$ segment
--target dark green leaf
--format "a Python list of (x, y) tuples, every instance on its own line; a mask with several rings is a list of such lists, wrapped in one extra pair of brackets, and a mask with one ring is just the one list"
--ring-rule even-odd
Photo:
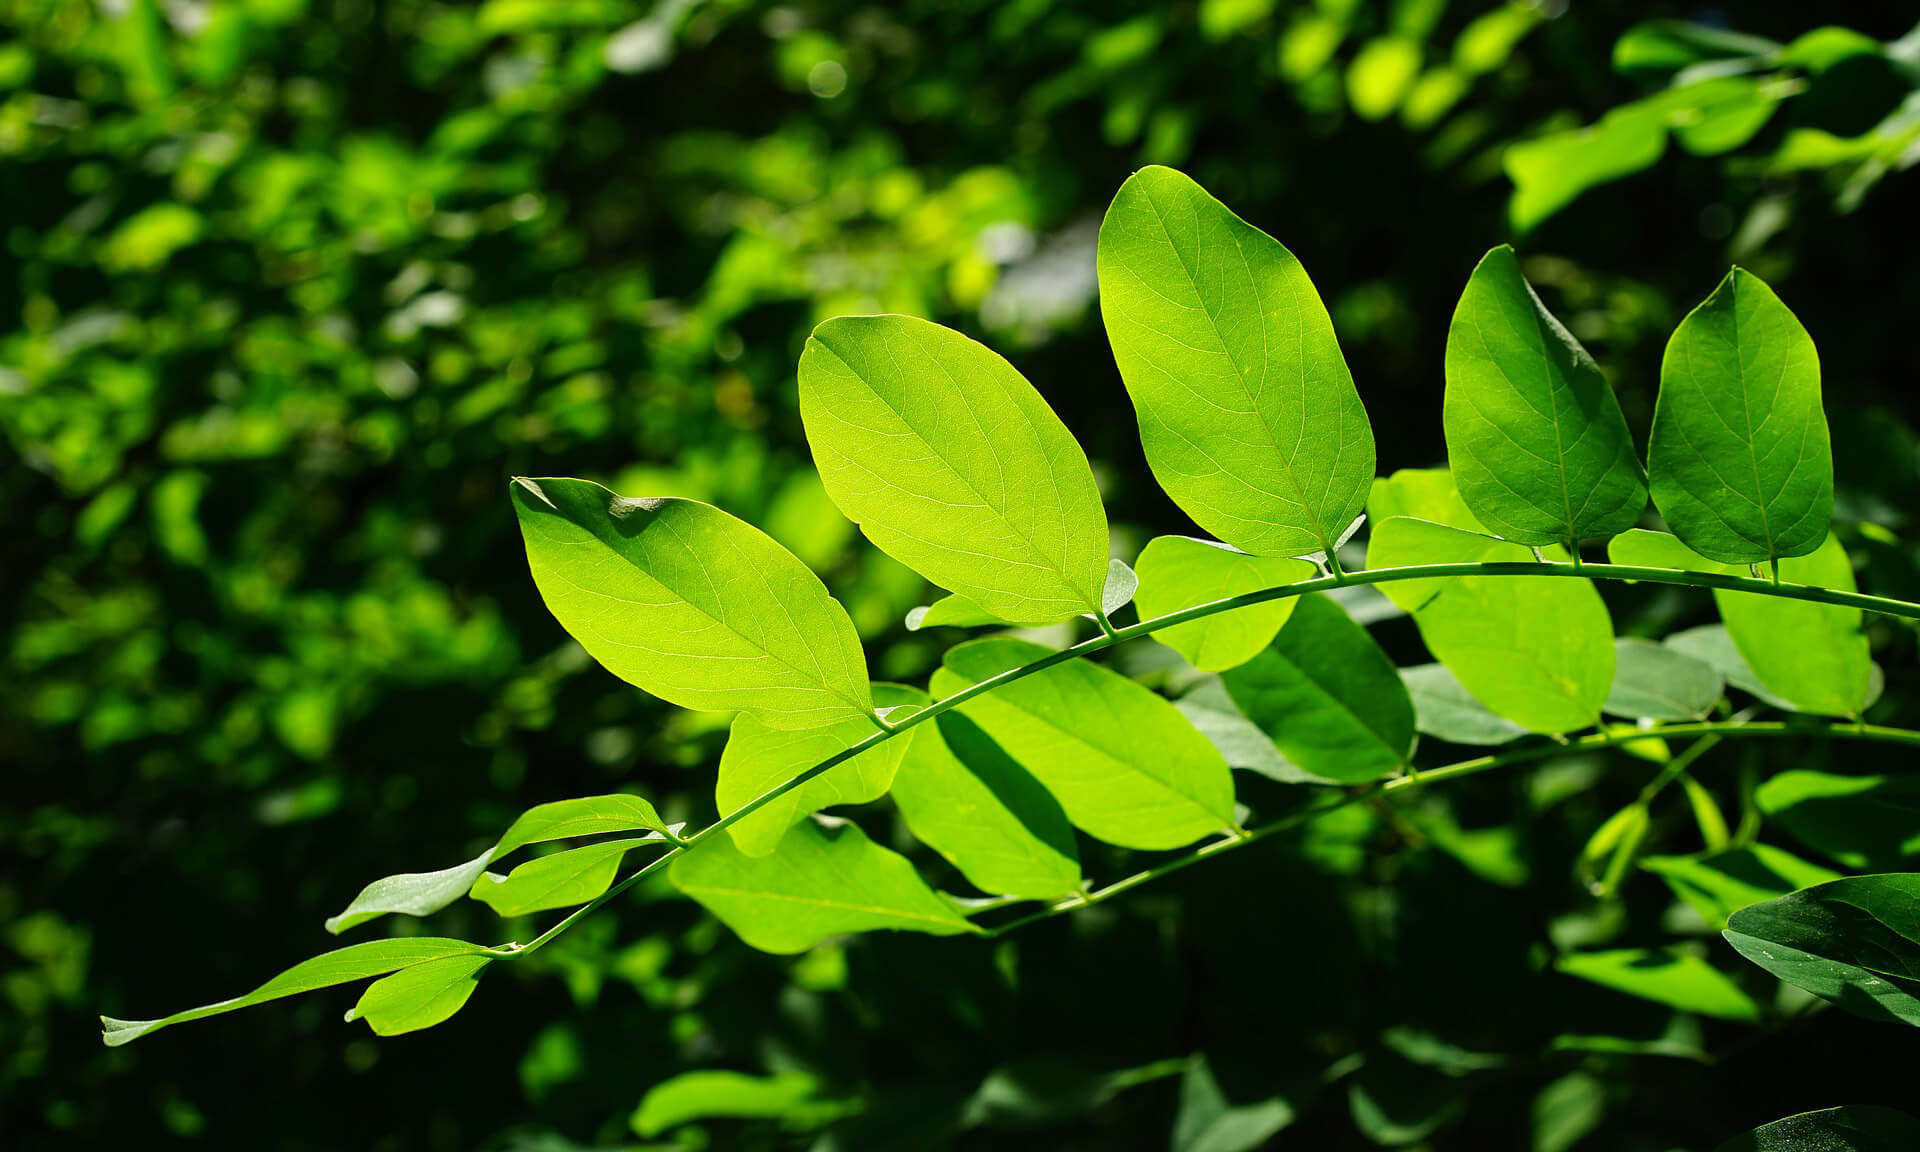
[(1805, 844), (1852, 870), (1882, 870), (1908, 866), (1920, 859), (1920, 776), (1840, 775), (1808, 770), (1791, 770), (1772, 777), (1757, 790), (1756, 802), (1767, 817)]
[(1730, 918), (1724, 936), (1741, 954), (1776, 976), (1869, 1019), (1920, 1025), (1920, 872), (1840, 878), (1741, 909)]
[(1854, 1105), (1809, 1112), (1774, 1121), (1717, 1147), (1716, 1152), (1909, 1152), (1920, 1145), (1920, 1120), (1888, 1108), (1870, 1105)]
[(1622, 637), (1615, 640), (1615, 675), (1603, 709), (1609, 714), (1626, 718), (1665, 721), (1695, 720), (1704, 718), (1721, 699), (1725, 685), (1719, 672), (1713, 666), (1673, 648), (1642, 638)]

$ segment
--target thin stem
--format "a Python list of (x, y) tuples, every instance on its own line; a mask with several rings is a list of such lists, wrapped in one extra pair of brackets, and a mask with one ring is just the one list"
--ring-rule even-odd
[(1093, 615), (1096, 622), (1102, 633), (1110, 639), (1116, 637), (1116, 630), (1105, 610), (1101, 609), (1096, 611)]

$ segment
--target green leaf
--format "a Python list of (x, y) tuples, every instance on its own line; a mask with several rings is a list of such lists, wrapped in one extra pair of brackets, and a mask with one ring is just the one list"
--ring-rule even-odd
[(1239, 1105), (1228, 1099), (1202, 1052), (1191, 1059), (1181, 1081), (1179, 1106), (1172, 1141), (1172, 1152), (1250, 1152), (1261, 1147), (1296, 1118), (1295, 1108), (1284, 1096), (1276, 1095)]
[(1612, 58), (1614, 68), (1622, 73), (1642, 78), (1663, 78), (1694, 65), (1710, 61), (1746, 60), (1763, 61), (1781, 50), (1781, 45), (1773, 41), (1705, 24), (1668, 20), (1657, 20), (1633, 25), (1615, 42)]
[(663, 822), (652, 804), (640, 797), (622, 793), (571, 799), (537, 806), (520, 815), (493, 847), (465, 863), (435, 872), (400, 874), (376, 880), (363, 889), (343, 912), (325, 922), (327, 931), (337, 934), (388, 913), (424, 916), (436, 912), (470, 892), (489, 864), (528, 844), (566, 838), (645, 829), (669, 839), (678, 833)]
[[(719, 767), (715, 794), (718, 811), (725, 816), (819, 763), (877, 735), (878, 729), (871, 718), (853, 718), (828, 727), (798, 732), (775, 730), (744, 714), (735, 719)], [(790, 826), (811, 813), (834, 805), (867, 803), (886, 795), (913, 735), (910, 731), (882, 742), (780, 796), (727, 828), (737, 848), (749, 856), (762, 856), (774, 850)], [(874, 685), (875, 702), (882, 707), (920, 707), (930, 702), (924, 694), (900, 685)]]
[(1907, 866), (1920, 859), (1920, 778), (1909, 776), (1847, 776), (1807, 770), (1790, 770), (1770, 778), (1756, 791), (1755, 800), (1763, 813), (1801, 842), (1852, 870), (1885, 870)]
[(1397, 774), (1408, 765), (1415, 729), (1414, 707), (1393, 663), (1365, 631), (1331, 600), (1315, 593), (1304, 598), (1271, 647), (1247, 663), (1222, 675), (1222, 682), (1250, 720), (1267, 732), (1287, 759), (1318, 778), (1343, 783), (1359, 783)]
[(1415, 709), (1416, 727), (1421, 733), (1456, 744), (1472, 746), (1487, 746), (1503, 744), (1528, 734), (1528, 730), (1493, 712), (1470, 694), (1452, 671), (1441, 663), (1402, 667), (1399, 673)]
[(1560, 957), (1555, 966), (1564, 973), (1631, 995), (1697, 1014), (1752, 1023), (1759, 1019), (1759, 1006), (1726, 975), (1696, 955), (1674, 949), (1621, 949), (1567, 954)]
[(1468, 1100), (1453, 1078), (1438, 1074), (1389, 1049), (1369, 1053), (1366, 1062), (1348, 1086), (1349, 1111), (1355, 1126), (1371, 1143), (1392, 1146), (1415, 1144), (1460, 1116)]
[(1741, 954), (1772, 974), (1866, 1018), (1920, 1026), (1920, 873), (1898, 873), (1840, 878), (1741, 909), (1730, 918), (1724, 936)]
[(1072, 891), (1082, 882), (1073, 831), (1064, 811), (1046, 788), (967, 717), (954, 711), (918, 727), (892, 786), (893, 799), (912, 834), (951, 863), (982, 892), (1045, 900)]
[(1717, 623), (1697, 627), (1668, 635), (1661, 642), (1666, 646), (1713, 666), (1721, 675), (1728, 686), (1742, 690), (1770, 706), (1789, 711), (1797, 710), (1793, 704), (1778, 696), (1764, 685), (1740, 651), (1724, 624)]
[(1892, 1109), (1873, 1105), (1854, 1105), (1812, 1111), (1774, 1121), (1719, 1146), (1714, 1152), (1909, 1152), (1920, 1145), (1920, 1120)]
[(524, 915), (543, 910), (580, 905), (598, 897), (610, 887), (626, 854), (648, 840), (627, 839), (603, 842), (539, 857), (519, 866), (506, 876), (485, 872), (474, 884), (469, 894), (504, 917)]
[(1716, 929), (1724, 928), (1729, 917), (1740, 908), (1838, 877), (1835, 873), (1763, 843), (1695, 856), (1648, 857), (1639, 862), (1643, 868), (1662, 877), (1674, 893), (1698, 910), (1703, 920)]
[[(1230, 771), (1217, 750), (1164, 698), (1108, 669), (1079, 658), (1052, 666), (961, 705), (961, 710), (1049, 789), (1076, 827), (1108, 843), (1139, 849), (1172, 849), (1232, 827), (1233, 789)], [(1050, 649), (1008, 636), (968, 642), (948, 651), (932, 679), (933, 693), (940, 698), (1053, 653)]]
[[(1140, 582), (1134, 601), (1143, 620), (1274, 586), (1294, 583), (1310, 578), (1318, 571), (1310, 562), (1284, 557), (1254, 556), (1212, 541), (1164, 536), (1150, 540), (1135, 562)], [(1245, 662), (1265, 648), (1293, 612), (1295, 599), (1282, 598), (1225, 612), (1160, 630), (1153, 635), (1203, 671), (1219, 672)]]
[[(1870, 696), (1874, 671), (1867, 639), (1861, 628), (1862, 613), (1857, 609), (1716, 589), (1713, 594), (1733, 643), (1762, 685), (1801, 712), (1852, 717), (1864, 708)], [(1746, 575), (1746, 567), (1707, 560), (1670, 535), (1636, 529), (1615, 538), (1609, 545), (1610, 558), (1617, 564)], [(1850, 591), (1856, 588), (1851, 563), (1837, 539), (1830, 536), (1815, 553), (1779, 562), (1782, 580)]]
[(1448, 468), (1428, 469), (1402, 469), (1374, 481), (1368, 503), (1368, 512), (1376, 525), (1391, 517), (1409, 517), (1486, 535), (1487, 529), (1466, 506)]
[(1611, 388), (1586, 350), (1548, 311), (1523, 276), (1513, 249), (1504, 245), (1491, 250), (1476, 267), (1452, 317), (1446, 348), (1444, 426), (1451, 470), (1462, 498), (1480, 522), (1503, 538), (1526, 545), (1566, 544), (1587, 537), (1611, 536), (1632, 526), (1645, 508), (1648, 492), (1632, 439)]
[(841, 1103), (818, 1098), (819, 1082), (807, 1073), (788, 1072), (762, 1078), (732, 1071), (703, 1069), (680, 1074), (651, 1087), (629, 1121), (635, 1134), (650, 1139), (680, 1125), (693, 1121), (717, 1118), (747, 1119), (810, 1116), (825, 1118), (841, 1111)]
[(1102, 223), (1097, 249), (1101, 311), (1118, 366), (1137, 413), (1147, 460), (1157, 480), (1179, 506), (1210, 534), (1251, 554), (1289, 556), (1329, 547), (1363, 509), (1375, 467), (1372, 432), (1323, 304), (1299, 262), (1275, 240), (1241, 220), (1189, 178), (1166, 167), (1147, 167), (1125, 181)]
[(1725, 687), (1721, 674), (1712, 665), (1661, 643), (1637, 637), (1622, 637), (1615, 640), (1615, 675), (1603, 708), (1609, 714), (1626, 718), (1665, 721), (1699, 720), (1705, 717), (1721, 699)]
[(488, 951), (478, 945), (454, 939), (424, 937), (363, 942), (323, 954), (291, 967), (243, 996), (184, 1011), (158, 1019), (139, 1021), (101, 1017), (105, 1044), (117, 1047), (164, 1027), (234, 1011), (271, 1000), (383, 974), (450, 957), (476, 957)]
[(1676, 329), (1665, 352), (1649, 447), (1649, 473), (1652, 498), (1672, 532), (1699, 554), (1722, 563), (1749, 564), (1811, 553), (1827, 538), (1833, 503), (1833, 472), (1826, 418), (1822, 408), (1818, 359), (1812, 340), (1795, 316), (1761, 279), (1737, 267)]
[(677, 498), (628, 499), (581, 479), (516, 479), (512, 489), (534, 578), (549, 609), (586, 650), (616, 675), (663, 699), (686, 708), (749, 713), (768, 726), (789, 730), (821, 726), (872, 712), (864, 655), (848, 614), (813, 573), (763, 532), (708, 504)]
[(829, 829), (816, 820), (801, 823), (785, 835), (776, 851), (764, 857), (746, 857), (728, 838), (712, 837), (676, 857), (668, 869), (674, 886), (706, 907), (751, 946), (772, 953), (799, 953), (830, 937), (886, 928), (949, 935), (976, 930), (945, 899), (928, 887), (905, 858), (870, 841), (857, 825), (839, 823)]
[(1321, 782), (1286, 758), (1265, 731), (1248, 718), (1217, 676), (1204, 678), (1174, 702), (1176, 708), (1221, 754), (1231, 768), (1246, 770), (1285, 783)]
[(485, 956), (456, 956), (417, 964), (374, 982), (365, 991), (355, 1007), (346, 1014), (346, 1020), (365, 1019), (375, 1034), (387, 1037), (424, 1029), (442, 1023), (460, 1010), (476, 988), (479, 975), (492, 960)]
[[(1613, 678), (1615, 660), (1611, 620), (1604, 603), (1589, 582), (1556, 577), (1467, 576), (1385, 583), (1379, 587), (1393, 602), (1410, 611), (1429, 650), (1490, 710), (1534, 732), (1561, 733), (1596, 724)], [(1422, 520), (1396, 517), (1376, 521), (1367, 556), (1370, 569), (1436, 563), (1532, 561), (1532, 554), (1522, 546)], [(1565, 561), (1564, 550), (1552, 549), (1549, 557)]]
[(985, 611), (968, 599), (957, 595), (948, 595), (935, 601), (930, 605), (916, 607), (907, 614), (904, 624), (909, 632), (934, 627), (974, 627), (990, 625), (1002, 625), (1010, 623)]
[(799, 364), (800, 407), (809, 443), (830, 497), (883, 552), (996, 617), (1022, 624), (1049, 624), (1099, 609), (1108, 569), (1108, 526), (1090, 466), (1075, 440), (1031, 384), (998, 354), (958, 333), (919, 318), (891, 316), (836, 317), (816, 327)]
[(1513, 143), (1504, 151), (1503, 167), (1516, 187), (1509, 203), (1509, 219), (1515, 232), (1526, 233), (1591, 188), (1638, 172), (1657, 163), (1666, 146), (1665, 112), (1659, 108), (1637, 103), (1616, 108), (1592, 126)]

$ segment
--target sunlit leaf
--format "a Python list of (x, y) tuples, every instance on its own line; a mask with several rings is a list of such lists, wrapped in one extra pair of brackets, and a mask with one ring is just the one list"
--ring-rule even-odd
[(1694, 954), (1673, 949), (1618, 949), (1561, 955), (1555, 966), (1562, 972), (1634, 996), (1698, 1014), (1752, 1023), (1759, 1019), (1759, 1006), (1728, 976)]
[(1696, 856), (1678, 857), (1664, 856), (1646, 857), (1639, 866), (1662, 877), (1674, 892), (1694, 907), (1709, 925), (1719, 930), (1738, 909), (1808, 886), (1837, 878), (1838, 874), (1766, 844), (1757, 844)]
[(764, 1077), (717, 1069), (703, 1069), (679, 1074), (650, 1088), (629, 1120), (634, 1133), (649, 1139), (690, 1121), (720, 1118), (745, 1119), (831, 1114), (841, 1106), (818, 1096), (820, 1085), (813, 1076), (799, 1072), (788, 1072)]
[(502, 916), (518, 916), (548, 909), (576, 906), (598, 897), (610, 887), (626, 854), (646, 842), (641, 839), (624, 839), (599, 843), (542, 856), (520, 865), (504, 876), (485, 872), (473, 885), (470, 895)]
[[(1253, 556), (1214, 542), (1184, 537), (1158, 537), (1148, 542), (1135, 563), (1140, 582), (1134, 601), (1143, 620), (1270, 587), (1302, 581), (1314, 575), (1317, 569), (1306, 561), (1283, 557)], [(1294, 609), (1295, 599), (1290, 597), (1252, 605), (1163, 629), (1153, 635), (1203, 671), (1220, 671), (1245, 662), (1266, 647)]]
[(346, 1020), (365, 1019), (375, 1034), (387, 1037), (420, 1030), (442, 1023), (460, 1010), (476, 988), (479, 975), (492, 960), (485, 956), (459, 956), (420, 963), (371, 983), (353, 1009), (347, 1013)]
[(1745, 957), (1776, 976), (1866, 1018), (1920, 1026), (1920, 872), (1839, 878), (1741, 909), (1730, 918), (1724, 936)]

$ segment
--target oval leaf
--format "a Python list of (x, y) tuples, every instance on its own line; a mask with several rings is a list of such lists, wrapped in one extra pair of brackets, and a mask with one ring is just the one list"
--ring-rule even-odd
[(550, 611), (586, 650), (616, 675), (673, 704), (700, 710), (740, 710), (775, 728), (790, 730), (822, 725), (872, 713), (864, 655), (848, 614), (808, 568), (761, 531), (708, 504), (678, 498), (628, 499), (582, 479), (516, 479), (512, 489), (534, 579)]
[(1818, 358), (1811, 338), (1795, 317), (1761, 279), (1737, 267), (1677, 328), (1665, 351), (1649, 449), (1649, 474), (1652, 498), (1672, 532), (1699, 554), (1722, 563), (1747, 564), (1809, 554), (1826, 540), (1833, 502), (1833, 472), (1827, 424), (1822, 406)]
[[(1143, 620), (1270, 587), (1298, 582), (1314, 575), (1318, 569), (1304, 560), (1273, 556), (1254, 556), (1215, 542), (1185, 537), (1156, 537), (1145, 546), (1134, 567), (1141, 581), (1135, 595), (1136, 608)], [(1270, 643), (1294, 610), (1295, 598), (1284, 598), (1240, 608), (1160, 630), (1153, 635), (1203, 671), (1223, 671), (1253, 658)]]
[(815, 328), (798, 365), (801, 414), (820, 475), (833, 501), (882, 551), (995, 617), (1022, 624), (1049, 624), (1100, 609), (1108, 570), (1107, 522), (1090, 467), (1078, 444), (1031, 384), (1002, 357), (959, 333), (919, 318), (889, 315), (834, 318)]
[(1528, 734), (1528, 730), (1493, 712), (1468, 692), (1451, 670), (1441, 663), (1402, 667), (1398, 671), (1414, 706), (1418, 732), (1452, 743), (1471, 746), (1489, 746), (1503, 744)]
[(1714, 1152), (1909, 1152), (1920, 1145), (1920, 1120), (1889, 1108), (1869, 1105), (1858, 1105), (1825, 1109), (1791, 1116), (1765, 1125), (1719, 1146)]
[(524, 915), (543, 910), (580, 905), (597, 898), (612, 885), (622, 860), (629, 851), (649, 841), (642, 839), (624, 839), (589, 845), (536, 858), (513, 869), (509, 875), (483, 874), (474, 884), (469, 895), (504, 917)]
[(1920, 873), (1897, 873), (1841, 878), (1743, 908), (1730, 918), (1724, 936), (1742, 955), (1774, 975), (1866, 1018), (1920, 1026)]
[(1147, 460), (1157, 480), (1179, 506), (1209, 533), (1251, 554), (1288, 556), (1328, 549), (1363, 509), (1374, 470), (1373, 435), (1324, 306), (1300, 263), (1280, 243), (1238, 218), (1191, 179), (1169, 168), (1149, 166), (1125, 181), (1102, 222), (1097, 246), (1101, 312), (1120, 372), (1136, 410)]
[(1543, 305), (1522, 274), (1513, 249), (1502, 245), (1489, 252), (1475, 269), (1452, 318), (1445, 355), (1444, 428), (1451, 470), (1462, 498), (1480, 521), (1502, 538), (1529, 545), (1567, 544), (1586, 537), (1611, 536), (1632, 526), (1646, 506), (1647, 489), (1632, 439), (1611, 388), (1588, 353)]
[(1602, 709), (1609, 714), (1626, 718), (1662, 721), (1698, 720), (1705, 717), (1720, 700), (1724, 690), (1722, 675), (1712, 665), (1655, 641), (1634, 637), (1622, 637), (1615, 640), (1615, 675)]
[(374, 982), (367, 988), (354, 1008), (346, 1014), (346, 1020), (365, 1019), (375, 1035), (392, 1036), (432, 1027), (448, 1019), (462, 1008), (477, 986), (479, 975), (492, 960), (485, 956), (456, 956), (415, 965)]

